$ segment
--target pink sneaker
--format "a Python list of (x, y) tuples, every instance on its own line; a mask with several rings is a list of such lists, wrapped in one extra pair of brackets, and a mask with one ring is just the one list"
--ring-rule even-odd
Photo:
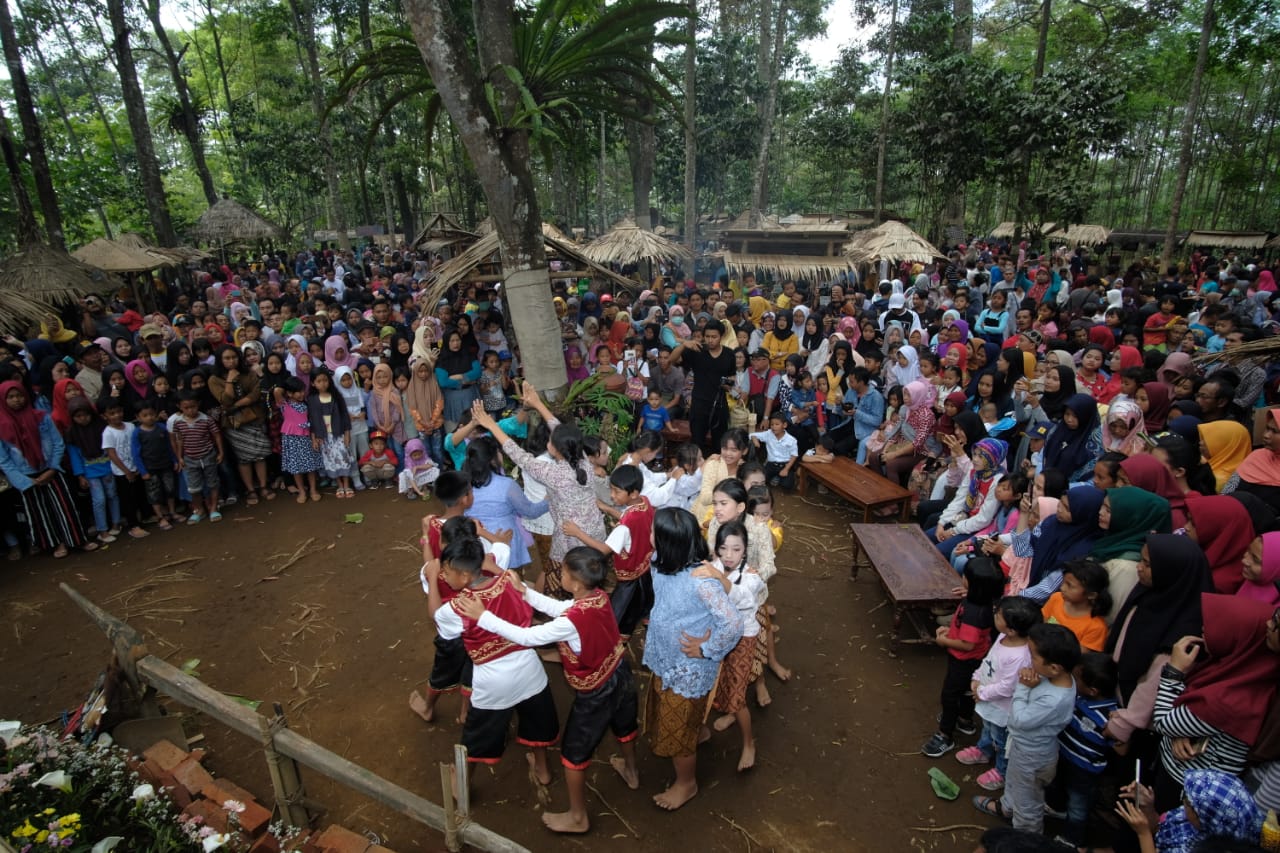
[(988, 764), (991, 759), (983, 750), (976, 746), (971, 746), (957, 752), (955, 757), (958, 762), (964, 765), (973, 765)]
[(978, 776), (976, 781), (983, 789), (992, 791), (999, 790), (1004, 787), (1004, 776), (994, 767)]

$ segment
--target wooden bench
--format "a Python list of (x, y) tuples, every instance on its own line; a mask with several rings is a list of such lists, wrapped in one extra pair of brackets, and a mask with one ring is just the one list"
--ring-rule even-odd
[(689, 420), (671, 420), (660, 433), (664, 443), (663, 454), (669, 468), (675, 462), (675, 450), (681, 445), (691, 441), (691, 429)]
[(898, 519), (904, 522), (909, 519), (912, 493), (895, 483), (846, 457), (835, 457), (830, 463), (815, 463), (805, 458), (801, 458), (798, 476), (798, 493), (802, 495), (806, 493), (809, 477), (827, 486), (834, 493), (862, 509), (862, 522), (872, 523), (878, 510), (899, 506)]
[[(925, 643), (933, 641), (938, 624), (932, 612), (934, 608), (953, 609), (960, 598), (955, 591), (960, 584), (960, 576), (916, 524), (852, 524), (854, 551), (852, 578), (856, 580), (860, 566), (867, 565), (875, 571), (895, 611), (891, 644), (895, 647), (900, 643)], [(904, 621), (909, 622), (916, 632), (916, 637), (901, 638), (900, 633)]]

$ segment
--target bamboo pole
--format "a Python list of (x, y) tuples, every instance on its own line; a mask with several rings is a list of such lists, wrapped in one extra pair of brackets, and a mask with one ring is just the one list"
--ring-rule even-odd
[(457, 821), (453, 796), (453, 786), (452, 765), (442, 762), (439, 766), (441, 775), (442, 793), (442, 798), (445, 817), (445, 839), (446, 849), (453, 853), (457, 853), (460, 849), (460, 844), (458, 840)]
[[(446, 831), (446, 820), (443, 808), (344, 758), (290, 729), (282, 728), (274, 732), (271, 740), (275, 751), (304, 765), (418, 822), (442, 832)], [(223, 725), (261, 743), (265, 721), (262, 715), (153, 655), (147, 654), (135, 661), (136, 675), (175, 700), (204, 713)], [(131, 626), (103, 610), (63, 582), (60, 588), (110, 636), (132, 640), (126, 647), (135, 655), (141, 647), (141, 636)], [(532, 853), (527, 848), (484, 827), (468, 822), (458, 831), (462, 842), (489, 853)]]

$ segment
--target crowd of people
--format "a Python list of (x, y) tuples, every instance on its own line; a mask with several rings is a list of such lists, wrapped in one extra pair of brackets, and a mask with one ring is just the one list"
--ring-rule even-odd
[[(156, 312), (92, 297), (29, 340), (6, 339), (0, 358), (0, 521), (10, 557), (70, 551), (221, 519), (227, 505), (275, 500), (286, 491), (301, 505), (383, 487), (445, 506), (423, 520), (424, 582), (438, 629), (431, 678), (409, 705), (431, 721), (441, 694), (467, 684), (459, 717), (472, 761), (497, 761), (513, 714), (540, 781), (550, 779), (545, 749), (559, 734), (571, 808), (544, 818), (558, 832), (587, 830), (583, 770), (608, 729), (622, 748), (613, 766), (634, 789), (638, 702), (623, 644), (643, 635), (642, 665), (653, 672), (645, 726), (653, 754), (672, 759), (675, 779), (654, 801), (675, 810), (695, 795), (698, 744), (734, 727), (741, 738), (740, 771), (755, 766), (757, 744), (749, 707), (771, 702), (766, 677), (789, 679), (773, 644), (779, 613), (768, 597), (783, 532), (771, 515), (776, 492), (792, 489), (798, 466), (849, 457), (910, 489), (919, 524), (956, 571), (962, 602), (940, 618), (936, 639), (948, 658), (936, 728), (921, 752), (937, 760), (976, 735), (954, 758), (984, 768), (973, 805), (1041, 844), (1046, 813), (1060, 812), (1054, 835), (1075, 849), (1191, 850), (1211, 836), (1259, 846), (1280, 801), (1280, 709), (1273, 700), (1280, 667), (1280, 409), (1280, 374), (1231, 352), (1277, 331), (1274, 271), (1260, 262), (1198, 255), (1162, 273), (1144, 261), (1102, 274), (1083, 252), (1038, 257), (1023, 246), (981, 241), (955, 248), (946, 264), (882, 266), (880, 280), (768, 284), (722, 275), (704, 287), (670, 274), (637, 293), (597, 291), (587, 282), (552, 282), (569, 381), (602, 374), (634, 403), (635, 432), (621, 449), (556, 418), (520, 377), (520, 347), (504, 317), (501, 287), (469, 283), (423, 305), (434, 263), (407, 252), (302, 252), (204, 272), (193, 285), (168, 284)], [(575, 701), (562, 732), (536, 647), (556, 643)], [(690, 440), (676, 449), (666, 441), (684, 421)]]

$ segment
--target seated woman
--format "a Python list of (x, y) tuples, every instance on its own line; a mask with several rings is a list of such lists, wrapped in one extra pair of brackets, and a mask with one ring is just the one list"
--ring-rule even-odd
[(1008, 447), (1005, 442), (995, 439), (982, 439), (975, 443), (969, 455), (972, 461), (972, 469), (967, 487), (957, 491), (956, 495), (940, 516), (937, 526), (926, 534), (937, 544), (939, 552), (949, 559), (956, 545), (990, 525), (996, 516), (1001, 504), (997, 494), (997, 485), (1006, 474), (1004, 465)]
[(1280, 506), (1280, 409), (1273, 408), (1269, 412), (1264, 432), (1263, 447), (1250, 453), (1236, 469), (1221, 490), (1225, 494), (1235, 492), (1250, 492), (1273, 506)]
[(1144, 453), (1130, 457), (1119, 463), (1119, 486), (1129, 485), (1138, 487), (1161, 497), (1169, 502), (1172, 516), (1172, 526), (1174, 530), (1182, 529), (1186, 523), (1186, 500), (1190, 497), (1199, 497), (1199, 492), (1186, 488), (1178, 483), (1167, 466), (1153, 455)]
[(1019, 594), (1043, 605), (1061, 585), (1062, 576), (1061, 565), (1067, 561), (1089, 555), (1095, 541), (1102, 533), (1097, 522), (1107, 493), (1088, 484), (1069, 490), (1060, 497), (1055, 516), (1042, 519), (1036, 529), (1016, 532), (1012, 535), (1012, 546), (1015, 556), (1032, 558), (1027, 587)]
[(1256, 534), (1248, 511), (1241, 502), (1223, 494), (1188, 499), (1187, 508), (1186, 535), (1201, 546), (1210, 562), (1215, 589), (1222, 594), (1234, 594), (1243, 583), (1242, 558)]
[(1094, 464), (1103, 451), (1100, 422), (1096, 402), (1089, 394), (1075, 394), (1066, 400), (1062, 420), (1050, 433), (1045, 442), (1044, 455), (1044, 467), (1066, 471), (1070, 483), (1085, 482), (1092, 478)]
[(1104, 533), (1093, 544), (1089, 556), (1106, 567), (1109, 577), (1109, 588), (1113, 597), (1113, 607), (1107, 615), (1108, 625), (1113, 621), (1121, 605), (1137, 583), (1137, 570), (1143, 544), (1150, 533), (1171, 533), (1171, 515), (1168, 502), (1158, 496), (1134, 487), (1108, 489), (1099, 514), (1098, 526)]

